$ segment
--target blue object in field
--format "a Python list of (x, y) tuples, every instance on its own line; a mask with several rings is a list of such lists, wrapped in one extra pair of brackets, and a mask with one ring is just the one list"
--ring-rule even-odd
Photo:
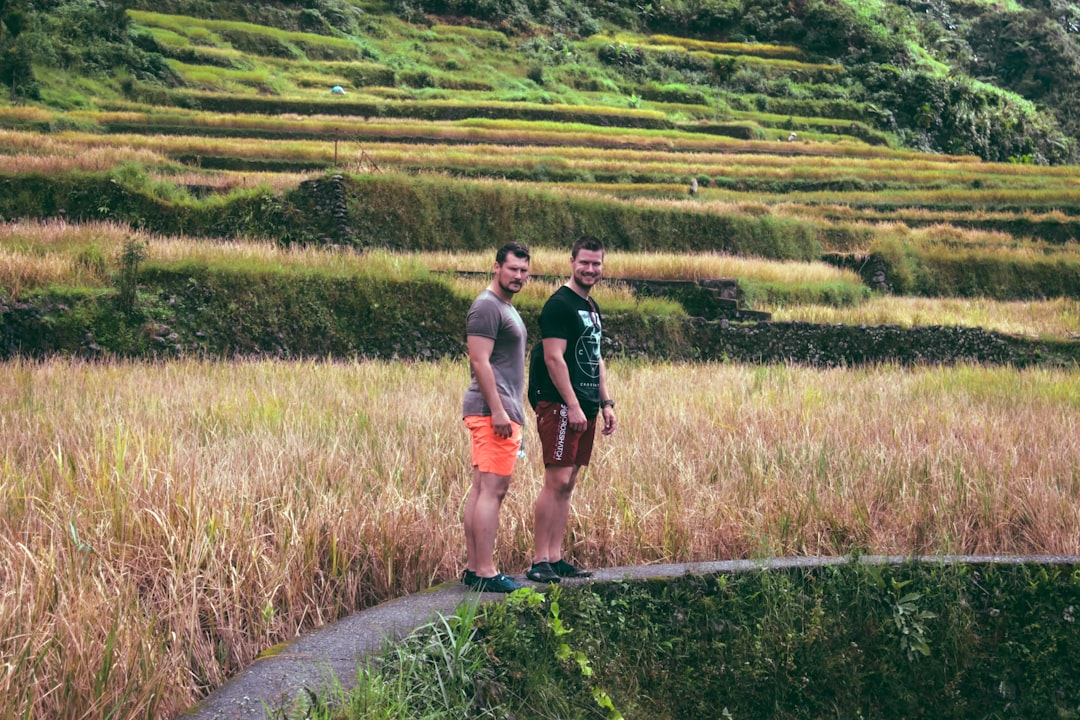
[(345, 94), (345, 90), (340, 86), (336, 85), (330, 91), (334, 94), (344, 95)]

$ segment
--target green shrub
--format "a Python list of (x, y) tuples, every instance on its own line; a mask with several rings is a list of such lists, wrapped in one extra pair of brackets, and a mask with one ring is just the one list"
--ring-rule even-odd
[(357, 62), (344, 65), (340, 70), (346, 79), (355, 87), (377, 86), (392, 87), (397, 83), (394, 70), (386, 66), (370, 63), (363, 63)]
[(646, 60), (645, 53), (640, 47), (617, 43), (609, 43), (600, 46), (597, 51), (597, 57), (602, 63), (623, 68), (640, 67), (644, 65)]
[(870, 93), (868, 99), (880, 106), (890, 109), (892, 121), (906, 145), (951, 154), (972, 154), (988, 160), (1001, 162), (1024, 157), (1043, 163), (1068, 163), (1078, 152), (1076, 141), (1065, 135), (1054, 118), (1019, 96), (976, 81), (961, 75), (937, 76), (924, 71), (906, 70), (869, 64), (854, 69)]
[(708, 105), (708, 99), (701, 91), (692, 89), (682, 84), (673, 84), (659, 85), (654, 83), (639, 88), (638, 92), (642, 98), (650, 101), (670, 103), (676, 103), (696, 105)]
[(118, 303), (122, 312), (131, 315), (135, 310), (139, 278), (139, 266), (147, 258), (145, 243), (130, 237), (124, 244), (117, 259), (117, 270), (115, 280)]

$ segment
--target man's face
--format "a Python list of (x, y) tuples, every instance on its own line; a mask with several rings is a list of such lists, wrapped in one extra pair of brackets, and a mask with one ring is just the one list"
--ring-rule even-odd
[(529, 273), (529, 260), (517, 256), (509, 253), (502, 264), (496, 263), (494, 268), (495, 278), (499, 286), (508, 296), (513, 295), (521, 290)]
[(579, 286), (585, 288), (591, 288), (602, 278), (604, 251), (580, 249), (576, 257), (572, 258), (571, 265), (572, 277)]

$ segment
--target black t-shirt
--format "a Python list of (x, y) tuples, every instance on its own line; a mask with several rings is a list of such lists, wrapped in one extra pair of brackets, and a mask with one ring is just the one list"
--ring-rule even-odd
[[(598, 415), (600, 402), (600, 373), (601, 315), (596, 303), (590, 298), (583, 298), (568, 287), (563, 285), (544, 304), (539, 320), (541, 338), (559, 338), (567, 341), (564, 356), (569, 372), (571, 384), (585, 415), (590, 418)], [(530, 404), (535, 408), (540, 401), (565, 402), (558, 390), (551, 381), (544, 358), (542, 339), (531, 351), (528, 393)]]

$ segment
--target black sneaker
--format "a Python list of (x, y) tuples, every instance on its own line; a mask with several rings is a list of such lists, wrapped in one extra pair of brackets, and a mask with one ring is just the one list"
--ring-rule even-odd
[(533, 563), (531, 567), (526, 573), (527, 578), (539, 583), (558, 583), (562, 577), (555, 571), (550, 563), (544, 562)]
[(472, 570), (466, 569), (462, 573), (461, 582), (464, 584), (471, 587), (476, 581), (477, 576)]
[(473, 583), (469, 585), (471, 589), (481, 592), (510, 593), (516, 591), (524, 586), (506, 574), (498, 573), (492, 577), (481, 577), (473, 574)]
[(593, 573), (579, 568), (561, 559), (553, 563), (550, 563), (550, 567), (555, 574), (562, 578), (584, 578), (591, 577)]

